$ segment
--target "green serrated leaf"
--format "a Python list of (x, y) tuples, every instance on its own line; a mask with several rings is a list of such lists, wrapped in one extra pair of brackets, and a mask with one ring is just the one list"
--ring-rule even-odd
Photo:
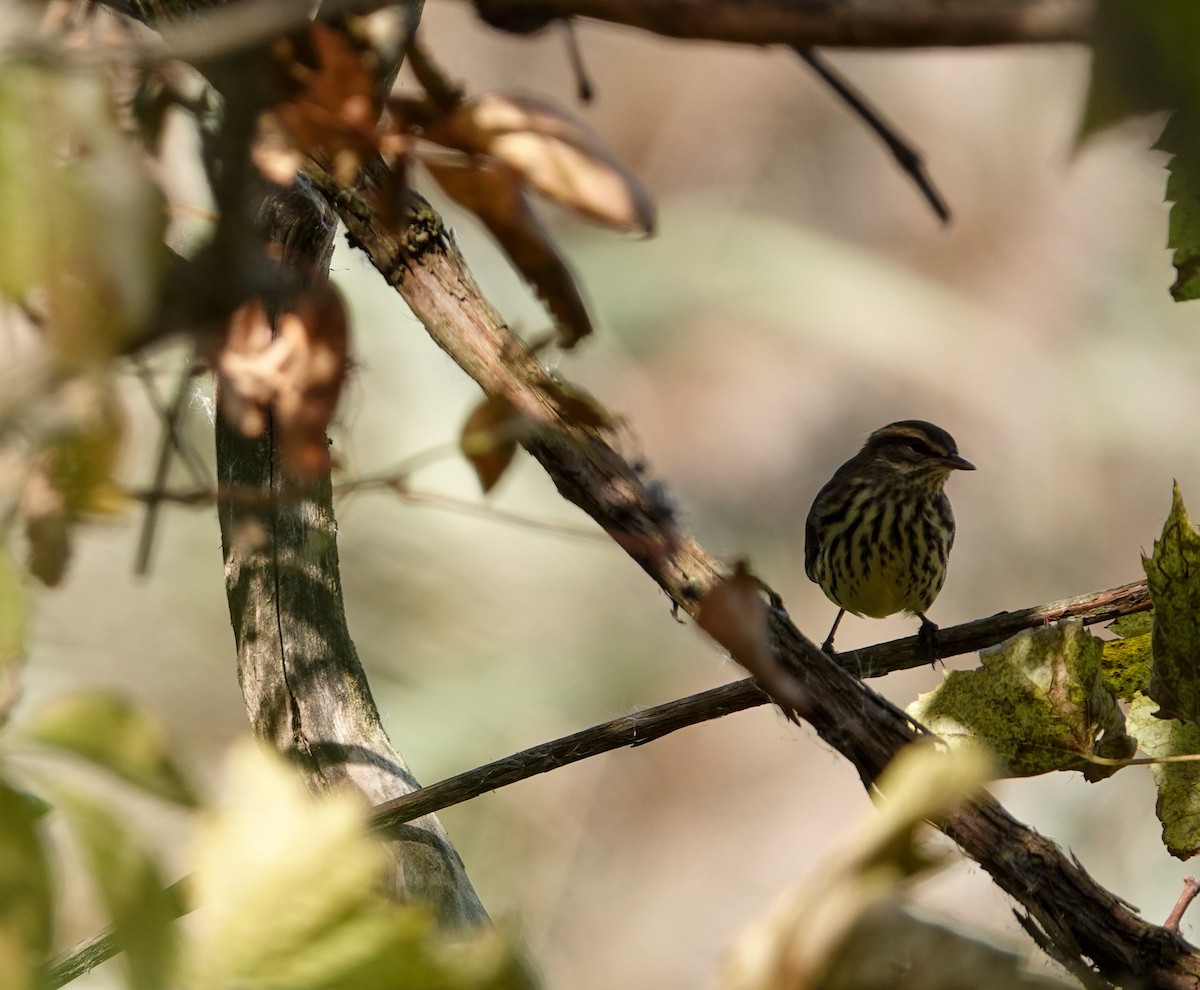
[[(1158, 789), (1156, 812), (1162, 824), (1163, 842), (1171, 854), (1184, 861), (1200, 852), (1200, 760), (1151, 765), (1151, 770)], [(1151, 757), (1161, 758), (1200, 753), (1200, 725), (1162, 717), (1156, 714), (1157, 702), (1141, 694), (1134, 699), (1126, 718), (1142, 750)]]
[(0, 985), (7, 990), (36, 990), (44, 984), (39, 972), (51, 949), (53, 928), (53, 889), (43, 844), (37, 825), (43, 809), (26, 795), (0, 780)]
[(1177, 302), (1200, 298), (1200, 144), (1197, 140), (1195, 123), (1198, 117), (1177, 111), (1169, 120), (1155, 147), (1173, 155), (1167, 166), (1168, 176), (1165, 199), (1172, 204), (1169, 215), (1168, 245), (1173, 251), (1172, 263), (1176, 270), (1176, 278), (1169, 291)]
[(20, 299), (36, 288), (43, 290), (47, 309), (43, 336), (65, 364), (79, 366), (109, 358), (154, 314), (157, 276), (166, 257), (161, 245), (166, 216), (161, 196), (136, 149), (118, 125), (108, 77), (102, 71), (57, 68), (45, 59), (10, 59), (0, 65), (0, 214), (6, 218), (0, 233), (0, 294)]
[(28, 605), (24, 584), (16, 564), (9, 551), (6, 543), (0, 540), (0, 727), (6, 723), (12, 706), (18, 696), (18, 681), (19, 667), (23, 658), (26, 620)]
[(1143, 557), (1150, 595), (1155, 607), (1155, 619), (1152, 637), (1153, 663), (1148, 695), (1159, 704), (1162, 717), (1191, 721), (1200, 720), (1200, 535), (1192, 526), (1177, 483), (1173, 487), (1172, 509), (1150, 557)]
[(178, 897), (164, 886), (158, 869), (137, 838), (123, 826), (115, 816), (77, 791), (56, 786), (52, 789), (55, 805), (69, 824), (83, 851), (86, 864), (111, 922), (116, 940), (123, 950), (131, 990), (158, 990), (167, 985), (175, 950), (175, 940), (172, 923), (182, 912)]
[(149, 711), (126, 698), (105, 692), (82, 692), (55, 699), (45, 704), (21, 724), (17, 733), (18, 738), (60, 750), (87, 761), (152, 794), (189, 807), (197, 804), (196, 794), (173, 759), (163, 726)]
[(1102, 642), (1087, 631), (1079, 620), (1069, 620), (1043, 628), (1025, 631), (996, 646), (980, 652), (982, 666), (974, 671), (949, 671), (943, 684), (907, 707), (910, 714), (955, 747), (988, 746), (1009, 775), (1024, 776), (1065, 769), (1080, 769), (1089, 781), (1112, 774), (1114, 769), (1095, 765), (1082, 757), (1093, 755), (1118, 759), (1130, 757), (1136, 748), (1125, 732), (1122, 713), (1101, 677)]
[(513, 952), (494, 931), (449, 941), (438, 935), (426, 909), (396, 905), (382, 897), (378, 886), (387, 861), (381, 845), (366, 834), (366, 808), (356, 795), (338, 793), (313, 798), (287, 763), (253, 745), (232, 754), (229, 803), (199, 831), (189, 901), (197, 908), (185, 945), (184, 985), (191, 990), (339, 990), (386, 990), (403, 985), (432, 990), (521, 990), (532, 985)]

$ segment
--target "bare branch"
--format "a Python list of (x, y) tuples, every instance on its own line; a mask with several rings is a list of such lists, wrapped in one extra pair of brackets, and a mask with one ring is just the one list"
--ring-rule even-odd
[[(642, 745), (678, 730), (771, 702), (751, 677), (600, 724), (505, 757), (438, 782), (374, 808), (372, 818), (373, 827), (384, 829), (471, 799), (479, 795), (593, 756), (629, 746)], [(1151, 608), (1144, 581), (1019, 611), (1004, 613), (941, 630), (940, 653), (943, 658), (980, 648), (969, 644), (992, 645), (1023, 629), (1038, 627), (1054, 619), (1077, 617), (1090, 624)], [(916, 635), (836, 657), (845, 666), (866, 668), (865, 676), (876, 676), (911, 665), (910, 659), (922, 650)], [(920, 663), (929, 662), (923, 654)]]
[(489, 23), (543, 24), (552, 19), (580, 16), (633, 27), (666, 36), (761, 45), (780, 43), (798, 47), (914, 47), (1076, 42), (1087, 40), (1092, 12), (1091, 0), (837, 0), (817, 4), (809, 0), (474, 0), (475, 6)]
[(1178, 933), (1183, 916), (1187, 909), (1200, 892), (1200, 882), (1188, 875), (1184, 880), (1184, 888), (1177, 902), (1164, 924), (1164, 928), (1170, 931)]

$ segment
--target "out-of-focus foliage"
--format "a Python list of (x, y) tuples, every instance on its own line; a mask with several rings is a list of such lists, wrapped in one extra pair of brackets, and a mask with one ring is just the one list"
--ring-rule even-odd
[(109, 79), (102, 71), (54, 67), (49, 61), (31, 60), (0, 61), (0, 229), (0, 296), (36, 305), (46, 341), (63, 365), (80, 367), (112, 358), (146, 325), (157, 305), (158, 276), (163, 266), (164, 201), (131, 140), (117, 126)]
[(52, 944), (53, 900), (51, 876), (39, 823), (45, 807), (28, 795), (0, 779), (0, 985), (15, 990), (34, 990), (42, 985), (39, 968), (48, 955)]
[(902, 750), (879, 781), (879, 814), (860, 825), (843, 853), (802, 888), (786, 895), (764, 918), (752, 924), (732, 948), (719, 984), (721, 990), (884, 990), (904, 985), (943, 990), (967, 986), (998, 990), (1062, 990), (1070, 984), (1023, 971), (1018, 953), (914, 912), (906, 903), (914, 880), (927, 873), (937, 862), (922, 845), (920, 831), (928, 821), (936, 821), (959, 803), (976, 795), (995, 769), (983, 748), (949, 753), (937, 743), (925, 741)]
[(125, 499), (113, 480), (124, 429), (124, 417), (110, 377), (82, 376), (65, 382), (55, 397), (55, 414), (47, 433), (47, 443), (33, 463), (19, 495), (19, 506), (29, 550), (29, 572), (45, 585), (55, 586), (62, 580), (70, 560), (72, 531), (79, 522), (90, 517), (113, 517), (125, 507)]
[(281, 759), (249, 744), (235, 752), (230, 765), (231, 785), (227, 803), (203, 824), (194, 853), (195, 871), (187, 884), (196, 913), (184, 946), (183, 985), (193, 990), (223, 990), (233, 985), (248, 990), (328, 990), (343, 987), (367, 990), (406, 987), (440, 990), (519, 990), (533, 986), (523, 966), (501, 934), (492, 929), (450, 937), (437, 934), (426, 908), (396, 905), (378, 890), (385, 864), (383, 847), (366, 835), (366, 806), (353, 794), (331, 794), (315, 800)]
[(1025, 631), (996, 646), (981, 651), (981, 665), (977, 670), (948, 672), (944, 683), (909, 706), (908, 713), (957, 748), (970, 749), (982, 743), (997, 755), (1006, 773), (1021, 777), (1062, 769), (1080, 769), (1090, 781), (1112, 774), (1113, 770), (1087, 761), (1090, 755), (1119, 759), (1131, 757), (1137, 745), (1126, 735), (1122, 713), (1101, 675), (1102, 641), (1088, 632), (1079, 620), (1069, 620), (1044, 628)]
[(194, 806), (197, 800), (194, 790), (173, 756), (164, 726), (149, 711), (124, 697), (102, 692), (82, 692), (54, 698), (41, 706), (13, 728), (13, 739), (59, 751), (82, 760), (148, 793), (185, 806)]

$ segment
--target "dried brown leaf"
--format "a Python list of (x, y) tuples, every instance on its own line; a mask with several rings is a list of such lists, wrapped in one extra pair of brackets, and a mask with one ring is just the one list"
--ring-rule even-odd
[(485, 494), (489, 492), (504, 474), (516, 453), (518, 441), (529, 429), (529, 422), (506, 398), (492, 395), (474, 408), (464, 424), (460, 437), (460, 449), (475, 470)]
[(531, 97), (508, 93), (487, 93), (469, 101), (426, 128), (425, 136), (436, 143), (474, 155), (488, 155), (509, 166), (538, 192), (582, 214), (617, 229), (651, 233), (655, 223), (655, 208), (648, 191), (586, 124), (554, 105)]
[(715, 585), (704, 597), (696, 617), (698, 625), (730, 653), (733, 658), (748, 670), (755, 674), (776, 663), (769, 647), (766, 606), (761, 596), (761, 583), (751, 575), (745, 562), (739, 560), (732, 575)]
[[(252, 157), (266, 177), (275, 181), (294, 178), (294, 168), (289, 176), (290, 151), (297, 155), (321, 154), (328, 162), (340, 183), (353, 183), (365, 159), (379, 150), (377, 126), (381, 111), (375, 76), (348, 38), (333, 26), (319, 21), (312, 24), (305, 34), (278, 42), (272, 52), (283, 96), (263, 117)], [(279, 139), (283, 131), (293, 147)]]
[(480, 161), (460, 165), (440, 162), (426, 162), (433, 177), (451, 198), (478, 216), (547, 306), (556, 322), (561, 346), (570, 348), (592, 332), (592, 323), (572, 273), (525, 197), (523, 179), (507, 166)]
[(122, 510), (127, 500), (112, 479), (124, 430), (124, 414), (111, 382), (80, 377), (64, 386), (59, 395), (59, 410), (64, 419), (61, 429), (42, 453), (21, 490), (19, 505), (28, 544), (30, 573), (45, 584), (53, 587), (62, 580), (71, 554), (71, 532), (75, 524), (86, 517), (113, 516)]
[(297, 477), (311, 477), (329, 469), (330, 461), (325, 432), (332, 417), (345, 379), (348, 347), (348, 321), (341, 295), (330, 283), (322, 283), (298, 296), (278, 318), (273, 332), (264, 304), (255, 298), (242, 305), (230, 319), (224, 344), (216, 363), (221, 379), (220, 399), (224, 414), (247, 436), (257, 436), (264, 430), (269, 412), (274, 414), (283, 468)]
[(762, 597), (763, 583), (750, 572), (746, 561), (738, 561), (732, 575), (715, 585), (702, 599), (696, 618), (698, 625), (730, 653), (733, 658), (751, 673), (765, 692), (788, 714), (804, 712), (809, 706), (803, 688), (782, 666), (771, 648), (767, 607)]

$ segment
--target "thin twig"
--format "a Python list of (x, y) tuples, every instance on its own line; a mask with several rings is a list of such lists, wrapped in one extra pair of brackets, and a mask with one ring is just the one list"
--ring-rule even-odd
[[(372, 826), (383, 830), (559, 767), (627, 746), (638, 746), (687, 727), (771, 702), (752, 678), (746, 678), (600, 724), (505, 757), (425, 787), (373, 809)], [(1023, 629), (1041, 627), (1050, 615), (1060, 618), (1079, 618), (1090, 624), (1151, 608), (1144, 581), (1137, 583), (978, 620), (939, 631), (943, 658), (980, 648), (969, 644), (993, 645)], [(857, 653), (866, 657), (871, 677), (906, 667), (912, 654), (922, 650), (917, 636), (872, 646)], [(835, 658), (858, 669), (854, 653)]]
[[(139, 357), (134, 362), (146, 395), (162, 426), (154, 476), (151, 490), (160, 491), (164, 489), (169, 471), (172, 452), (177, 452), (191, 473), (193, 482), (199, 485), (207, 484), (203, 462), (180, 435), (179, 424), (187, 404), (192, 372), (192, 356), (189, 352), (184, 361), (171, 405), (166, 407), (159, 396), (149, 371)], [(135, 574), (142, 576), (147, 573), (161, 506), (163, 499), (145, 501), (145, 511), (134, 563)]]
[(1188, 875), (1183, 881), (1184, 887), (1176, 904), (1165, 922), (1163, 927), (1169, 931), (1178, 933), (1183, 916), (1187, 909), (1200, 892), (1200, 882)]
[(922, 157), (866, 99), (812, 49), (795, 48), (797, 54), (885, 144), (902, 170), (915, 184), (942, 224), (948, 224), (951, 216), (948, 206), (928, 175)]

